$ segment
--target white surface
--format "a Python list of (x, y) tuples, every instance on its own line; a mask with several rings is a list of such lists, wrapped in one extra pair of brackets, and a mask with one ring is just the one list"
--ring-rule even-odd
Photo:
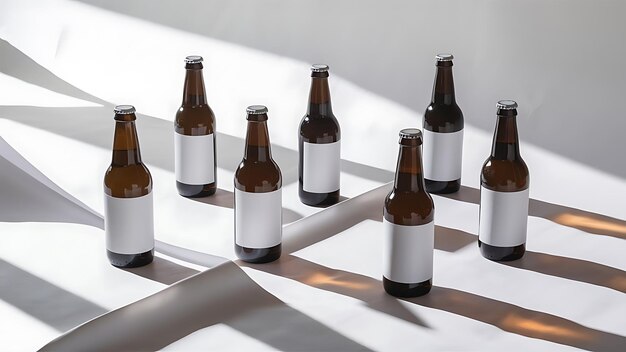
[(526, 243), (527, 231), (527, 223), (530, 188), (516, 192), (497, 192), (481, 187), (481, 199), (479, 219), (479, 240), (484, 243), (494, 246), (505, 247), (511, 247), (520, 245)]
[(383, 247), (383, 274), (386, 278), (395, 282), (411, 284), (420, 283), (432, 279), (433, 269), (434, 235), (434, 221), (427, 224), (413, 226), (409, 226), (394, 224), (383, 218), (383, 234), (384, 238)]
[(214, 133), (201, 136), (188, 136), (174, 132), (175, 140), (174, 144), (175, 150), (175, 168), (176, 180), (183, 183), (193, 185), (201, 185), (213, 183), (215, 179), (214, 171), (215, 167), (214, 152)]
[(438, 181), (451, 181), (460, 179), (462, 174), (463, 136), (463, 130), (450, 133), (436, 133), (423, 128), (423, 144), (422, 151), (423, 155), (424, 175), (426, 179)]
[[(3, 216), (0, 226), (0, 256), (12, 277), (27, 278), (43, 292), (61, 292), (42, 301), (24, 294), (21, 283), (2, 287), (0, 298), (0, 344), (11, 350), (34, 350), (75, 324), (156, 293), (202, 266), (213, 266), (224, 257), (233, 259), (233, 188), (230, 182), (220, 183), (217, 195), (196, 202), (176, 195), (171, 122), (180, 98), (180, 60), (191, 53), (204, 55), (208, 100), (221, 123), (217, 132), (218, 179), (229, 180), (244, 151), (245, 106), (260, 102), (270, 107), (273, 155), (283, 171), (283, 257), (277, 263), (245, 267), (244, 272), (290, 308), (289, 315), (273, 315), (271, 310), (251, 310), (246, 324), (197, 326), (198, 330), (177, 335), (170, 348), (193, 350), (206, 347), (206, 341), (243, 348), (289, 349), (291, 341), (307, 338), (308, 346), (330, 346), (328, 350), (354, 349), (355, 344), (382, 351), (399, 350), (418, 341), (431, 350), (500, 350), (504, 344), (514, 350), (623, 350), (626, 312), (625, 292), (626, 184), (622, 178), (527, 143), (533, 133), (520, 122), (521, 151), (533, 177), (528, 223), (528, 251), (522, 260), (506, 265), (484, 260), (477, 249), (479, 170), (489, 153), (492, 135), (471, 125), (473, 115), (493, 120), (493, 103), (521, 82), (517, 79), (485, 80), (472, 89), (461, 75), (471, 69), (477, 78), (493, 58), (488, 47), (468, 62), (456, 61), (457, 96), (476, 105), (460, 104), (466, 113), (463, 165), (463, 190), (452, 198), (433, 196), (437, 210), (432, 292), (419, 300), (397, 300), (384, 294), (381, 283), (383, 234), (382, 203), (389, 189), (375, 188), (393, 179), (397, 152), (397, 131), (404, 127), (421, 125), (418, 113), (336, 75), (331, 80), (335, 112), (342, 120), (342, 159), (341, 192), (349, 200), (322, 210), (301, 205), (297, 193), (297, 126), (307, 101), (309, 59), (300, 61), (148, 22), (74, 2), (59, 0), (28, 2), (5, 0), (0, 6), (0, 37), (11, 43), (0, 45), (9, 86), (0, 95), (0, 135), (43, 174), (16, 159), (9, 148), (2, 147), (1, 207)], [(156, 248), (187, 260), (168, 260), (167, 266), (151, 266), (140, 272), (119, 271), (108, 264), (104, 251), (104, 232), (98, 228), (95, 212), (103, 213), (101, 181), (110, 160), (113, 131), (112, 104), (131, 103), (138, 107), (138, 132), (143, 155), (154, 179)], [(560, 66), (554, 76), (534, 72), (528, 65), (517, 71), (528, 76), (524, 117), (539, 107), (546, 125), (566, 126), (571, 137), (589, 133), (578, 123), (563, 125), (563, 104), (543, 105), (548, 92), (559, 92), (560, 102), (577, 102), (581, 116), (596, 116), (593, 96), (606, 93), (578, 67), (584, 56)], [(428, 87), (432, 81), (433, 48), (422, 56), (405, 55), (409, 68), (423, 70)], [(498, 75), (527, 60), (520, 49), (500, 58), (493, 74)], [(294, 324), (293, 315), (310, 324), (313, 319), (336, 335), (310, 334), (308, 325)], [(73, 319), (60, 319), (53, 306), (78, 301)], [(617, 139), (602, 137), (602, 146), (592, 145), (598, 160), (602, 150), (620, 150)], [(394, 83), (400, 93), (428, 100), (429, 92)], [(370, 70), (366, 79), (382, 82), (389, 70)], [(528, 30), (527, 12), (519, 18), (503, 17), (494, 24), (515, 19)], [(221, 287), (223, 281), (203, 281), (201, 287)], [(542, 54), (533, 62), (551, 72)], [(594, 70), (613, 72), (607, 65), (592, 65)], [(621, 21), (605, 21), (607, 26), (622, 28)], [(18, 86), (29, 86), (29, 98), (22, 95)], [(33, 186), (44, 181), (51, 193)], [(466, 12), (453, 17), (468, 23)], [(600, 73), (599, 80), (620, 78)], [(582, 89), (578, 100), (568, 93)], [(554, 133), (554, 129), (542, 128), (537, 133)], [(539, 25), (536, 33), (552, 33)], [(157, 304), (145, 314), (165, 308)], [(562, 5), (550, 7), (562, 15)], [(229, 295), (239, 306), (238, 293)], [(46, 184), (44, 174), (58, 186)], [(583, 149), (585, 137), (576, 139)]]
[(140, 254), (154, 249), (154, 216), (153, 195), (151, 191), (149, 194), (140, 197), (128, 198), (117, 198), (104, 194), (105, 207), (104, 216), (104, 225), (106, 240), (106, 248), (110, 251), (121, 254)]
[(269, 248), (277, 245), (282, 242), (282, 188), (271, 192), (259, 193), (246, 192), (235, 188), (235, 243), (243, 247), (256, 248)]
[(303, 142), (303, 190), (307, 192), (318, 193), (327, 193), (334, 192), (340, 189), (340, 171), (341, 149), (341, 140), (333, 143), (328, 143), (322, 144)]

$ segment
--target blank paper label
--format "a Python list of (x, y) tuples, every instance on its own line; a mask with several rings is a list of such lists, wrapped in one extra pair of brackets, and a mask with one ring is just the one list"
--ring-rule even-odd
[(154, 248), (153, 194), (149, 193), (148, 195), (134, 198), (116, 198), (105, 194), (105, 223), (106, 247), (109, 251), (120, 254), (135, 254), (147, 252)]
[(525, 190), (517, 192), (497, 192), (481, 187), (480, 211), (479, 232), (479, 240), (489, 245), (501, 247), (511, 247), (520, 245), (526, 242), (527, 230), (527, 223), (529, 200), (529, 187)]
[(383, 219), (384, 233), (384, 269), (383, 273), (386, 278), (392, 281), (402, 283), (419, 283), (432, 279), (433, 271), (434, 231), (434, 221), (427, 224), (413, 226), (397, 225)]
[(214, 138), (214, 134), (199, 136), (189, 136), (180, 134), (175, 132), (175, 173), (177, 181), (185, 184), (194, 185), (201, 185), (213, 183), (215, 181)]
[(329, 193), (339, 190), (340, 186), (340, 141), (332, 143), (319, 144), (303, 142), (303, 190), (307, 192), (316, 193)]
[(275, 246), (281, 243), (282, 239), (282, 188), (272, 192), (260, 193), (245, 192), (235, 188), (235, 241), (237, 245), (249, 248), (267, 248)]
[(453, 181), (461, 178), (462, 168), (463, 130), (451, 133), (439, 133), (423, 129), (423, 144), (424, 176), (426, 179), (438, 181)]

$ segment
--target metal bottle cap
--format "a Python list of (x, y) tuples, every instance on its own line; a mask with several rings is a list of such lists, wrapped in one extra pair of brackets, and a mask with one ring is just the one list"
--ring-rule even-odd
[(313, 64), (311, 67), (311, 71), (314, 72), (326, 72), (329, 70), (329, 66), (325, 64)]
[(197, 55), (195, 56), (187, 56), (185, 59), (185, 63), (188, 64), (196, 64), (201, 63), (203, 62), (203, 58), (201, 56), (197, 56)]
[(498, 109), (505, 110), (512, 110), (517, 109), (518, 105), (515, 101), (511, 100), (501, 100), (496, 104), (496, 108)]
[(454, 58), (455, 57), (451, 54), (444, 53), (436, 55), (436, 60), (439, 61), (452, 61)]
[(123, 115), (134, 114), (136, 111), (135, 107), (131, 105), (117, 105), (116, 107), (115, 105), (114, 112), (116, 114)]
[(420, 129), (414, 128), (404, 128), (406, 129), (402, 129), (399, 133), (400, 138), (405, 139), (417, 139), (422, 138), (422, 133)]
[(254, 114), (252, 115), (262, 114), (266, 114), (268, 111), (267, 107), (262, 105), (250, 105), (252, 106), (248, 106), (246, 110), (248, 114)]

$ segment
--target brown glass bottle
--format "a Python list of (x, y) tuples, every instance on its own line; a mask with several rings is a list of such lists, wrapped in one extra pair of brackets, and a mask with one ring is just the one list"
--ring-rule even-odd
[(174, 124), (175, 128), (175, 165), (176, 183), (179, 194), (186, 197), (202, 197), (211, 195), (216, 192), (216, 168), (215, 127), (216, 123), (214, 114), (207, 102), (202, 70), (202, 56), (189, 56), (185, 58), (186, 66), (186, 72), (182, 105), (177, 111)]
[(135, 108), (129, 105), (115, 106), (115, 131), (113, 144), (112, 163), (105, 173), (104, 182), (105, 204), (105, 229), (108, 258), (112, 265), (125, 268), (137, 267), (149, 264), (153, 261), (154, 249), (154, 235), (152, 185), (151, 175), (146, 166), (142, 163), (135, 123)]
[(438, 54), (436, 58), (436, 73), (431, 102), (425, 112), (423, 121), (424, 135), (424, 173), (427, 192), (441, 194), (457, 192), (460, 188), (461, 181), (463, 135), (464, 121), (463, 114), (456, 102), (452, 69), (454, 57), (450, 54)]
[(299, 197), (304, 204), (319, 207), (323, 207), (338, 203), (340, 194), (340, 126), (332, 111), (328, 80), (329, 74), (327, 65), (316, 64), (311, 67), (311, 75), (312, 79), (307, 114), (301, 119), (299, 138)]
[(510, 100), (504, 100), (497, 103), (497, 121), (493, 141), (491, 154), (482, 167), (481, 176), (481, 195), (478, 245), (483, 256), (488, 259), (496, 261), (509, 261), (521, 258), (525, 252), (530, 180), (528, 168), (520, 155), (518, 133), (516, 124), (517, 108), (517, 103)]
[(425, 187), (422, 171), (421, 149), (422, 143), (422, 135), (419, 129), (410, 128), (400, 131), (400, 148), (394, 185), (393, 189), (385, 199), (383, 224), (385, 231), (383, 285), (387, 293), (399, 297), (411, 297), (420, 296), (428, 293), (432, 286), (432, 273), (434, 245), (434, 202)]
[(248, 123), (244, 158), (236, 170), (234, 178), (235, 196), (235, 253), (243, 261), (254, 263), (264, 263), (273, 261), (279, 258), (281, 254), (282, 232), (282, 182), (281, 171), (272, 158), (267, 123), (267, 107), (259, 105), (255, 105), (247, 107), (247, 117)]

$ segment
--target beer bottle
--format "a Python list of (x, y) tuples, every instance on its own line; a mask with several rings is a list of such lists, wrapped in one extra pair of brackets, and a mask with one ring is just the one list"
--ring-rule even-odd
[(316, 64), (311, 67), (311, 75), (312, 79), (307, 114), (301, 119), (299, 138), (299, 197), (304, 204), (312, 206), (323, 207), (339, 202), (340, 186), (340, 126), (332, 111), (328, 79), (328, 65)]
[(264, 263), (273, 261), (279, 258), (281, 254), (282, 230), (282, 181), (281, 172), (278, 166), (272, 158), (267, 124), (268, 110), (265, 106), (254, 105), (247, 108), (247, 129), (246, 144), (244, 156), (234, 175), (235, 241), (235, 252), (241, 260), (253, 263)]
[(394, 185), (392, 190), (385, 199), (383, 224), (384, 230), (384, 259), (383, 284), (387, 293), (399, 297), (411, 297), (420, 296), (428, 293), (432, 286), (434, 241), (434, 204), (430, 195), (426, 192), (422, 170), (421, 150), (422, 142), (422, 134), (419, 129), (409, 128), (400, 131), (400, 148)]
[(107, 255), (112, 265), (124, 268), (137, 267), (149, 264), (153, 261), (154, 247), (154, 235), (152, 181), (151, 175), (146, 166), (142, 163), (135, 123), (135, 108), (130, 105), (119, 105), (114, 108), (115, 129), (113, 145), (112, 162), (105, 174), (104, 181), (105, 205), (105, 228)]
[(440, 194), (456, 192), (460, 189), (462, 166), (463, 133), (464, 123), (463, 114), (456, 102), (452, 70), (453, 62), (453, 54), (438, 54), (436, 58), (436, 73), (431, 102), (424, 115), (423, 123), (424, 133), (423, 138), (424, 174), (427, 192)]
[(186, 72), (182, 104), (176, 114), (174, 125), (175, 129), (175, 171), (177, 188), (180, 195), (188, 197), (204, 197), (216, 193), (215, 116), (207, 102), (202, 70), (202, 56), (187, 56), (185, 60), (186, 66)]
[(524, 254), (527, 231), (527, 221), (529, 201), (529, 172), (525, 163), (520, 155), (518, 135), (516, 123), (517, 102), (509, 100), (502, 100), (497, 103), (497, 120), (491, 154), (484, 164), (481, 171), (481, 187), (479, 231), (479, 247), (482, 254), (485, 258), (496, 261), (508, 261), (521, 258)]

